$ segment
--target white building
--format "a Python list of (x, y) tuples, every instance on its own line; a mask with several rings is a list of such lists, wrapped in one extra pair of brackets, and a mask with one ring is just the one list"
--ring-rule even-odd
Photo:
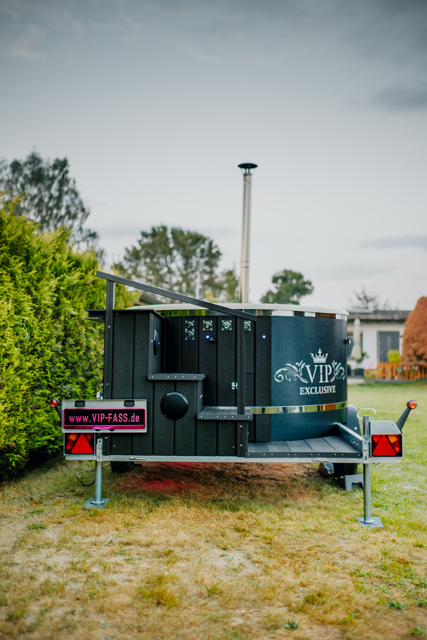
[[(398, 350), (402, 354), (402, 341), (405, 322), (409, 315), (410, 311), (390, 310), (378, 310), (372, 311), (356, 309), (349, 311), (348, 324), (348, 335), (351, 339), (353, 332), (354, 322), (357, 317), (360, 321), (361, 339), (360, 345), (363, 354), (365, 354), (363, 364), (364, 368), (375, 368), (378, 362), (388, 362), (387, 353), (391, 350)], [(348, 347), (348, 358), (350, 358), (352, 347), (352, 340)]]

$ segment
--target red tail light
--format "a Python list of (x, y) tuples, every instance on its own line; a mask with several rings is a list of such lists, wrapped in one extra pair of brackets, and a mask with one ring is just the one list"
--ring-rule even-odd
[(65, 435), (64, 444), (65, 442), (65, 454), (94, 454), (94, 434), (86, 434), (70, 433)]
[(54, 398), (50, 401), (50, 405), (52, 408), (56, 408), (59, 404), (59, 403), (58, 399)]
[(417, 406), (417, 402), (415, 400), (412, 400), (408, 401), (407, 405), (411, 410), (416, 408)]
[(402, 457), (402, 436), (397, 434), (384, 434), (382, 435), (372, 435), (372, 456), (383, 457)]

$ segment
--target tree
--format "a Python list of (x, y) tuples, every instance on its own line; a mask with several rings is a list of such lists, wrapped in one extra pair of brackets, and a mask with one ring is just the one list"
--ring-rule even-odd
[(383, 302), (381, 302), (379, 293), (378, 293), (373, 290), (370, 294), (364, 285), (362, 285), (359, 291), (354, 291), (355, 301), (348, 300), (349, 306), (353, 308), (357, 308), (363, 310), (367, 310), (374, 311), (379, 309), (386, 310), (391, 308), (387, 299)]
[(239, 281), (237, 277), (235, 272), (235, 268), (223, 271), (221, 280), (222, 282), (222, 297), (224, 301), (231, 302), (238, 302), (239, 298)]
[(124, 277), (139, 279), (154, 286), (185, 294), (191, 296), (195, 296), (197, 277), (199, 272), (201, 296), (209, 290), (209, 296), (229, 300), (235, 295), (237, 281), (233, 270), (222, 272), (218, 270), (221, 253), (213, 240), (199, 233), (174, 227), (170, 229), (166, 226), (162, 225), (157, 227), (152, 227), (150, 231), (141, 231), (141, 236), (136, 245), (126, 249), (124, 259), (112, 266)]
[(83, 228), (90, 212), (85, 206), (78, 192), (74, 178), (69, 177), (69, 164), (67, 158), (50, 161), (44, 161), (38, 152), (34, 151), (23, 160), (14, 160), (8, 165), (5, 160), (0, 161), (0, 191), (8, 192), (9, 197), (16, 198), (25, 193), (26, 197), (17, 202), (15, 209), (15, 215), (22, 215), (40, 225), (39, 231), (53, 231), (63, 226), (71, 231), (69, 237), (71, 241), (78, 244), (82, 243), (93, 244), (97, 239), (97, 232)]
[[(13, 213), (18, 203), (15, 199), (7, 201), (0, 192), (0, 423), (0, 477), (12, 475), (24, 467), (30, 456), (58, 451), (64, 442), (60, 424), (48, 401), (53, 398), (94, 397), (102, 383), (103, 337), (104, 327), (100, 324), (88, 321), (85, 309), (105, 307), (106, 286), (104, 280), (95, 277), (100, 264), (94, 248), (87, 251), (76, 250), (67, 240), (67, 234), (62, 231), (35, 233), (35, 223)], [(124, 308), (132, 305), (132, 295), (121, 285), (116, 285), (116, 308)]]
[(403, 337), (402, 352), (402, 364), (409, 364), (427, 365), (427, 297), (421, 297), (418, 301), (414, 310), (409, 315), (405, 325)]
[(271, 284), (275, 285), (275, 290), (268, 290), (260, 300), (264, 303), (294, 304), (298, 305), (301, 298), (311, 294), (314, 290), (311, 280), (305, 280), (301, 273), (290, 270), (284, 270), (273, 275)]

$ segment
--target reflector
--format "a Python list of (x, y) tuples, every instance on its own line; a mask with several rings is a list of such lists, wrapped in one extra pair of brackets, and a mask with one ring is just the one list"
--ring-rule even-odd
[(71, 450), (75, 444), (78, 438), (79, 434), (73, 433), (71, 434), (67, 434), (65, 437), (65, 452), (67, 453), (71, 453)]
[(65, 434), (65, 453), (76, 454), (94, 454), (94, 438), (93, 434), (79, 434), (74, 433), (70, 434)]
[(58, 406), (59, 402), (56, 398), (54, 398), (50, 401), (50, 405), (52, 408), (56, 408)]
[(372, 456), (383, 457), (398, 457), (402, 455), (402, 436), (395, 434), (389, 434), (385, 435), (372, 435)]
[(417, 406), (417, 402), (414, 400), (410, 400), (409, 402), (408, 400), (407, 406), (411, 409), (415, 409)]

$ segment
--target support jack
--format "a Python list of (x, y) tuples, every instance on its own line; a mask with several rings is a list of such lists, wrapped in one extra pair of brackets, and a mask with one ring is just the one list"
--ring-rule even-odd
[(378, 517), (373, 517), (371, 514), (371, 463), (365, 463), (363, 466), (364, 494), (364, 516), (356, 518), (361, 526), (369, 528), (383, 528), (382, 520)]
[[(95, 464), (95, 494), (94, 498), (90, 498), (85, 502), (84, 507), (86, 509), (99, 509), (104, 508), (106, 504), (111, 500), (107, 498), (102, 498), (102, 461), (97, 460)], [(102, 447), (102, 439), (99, 439), (99, 441)]]

